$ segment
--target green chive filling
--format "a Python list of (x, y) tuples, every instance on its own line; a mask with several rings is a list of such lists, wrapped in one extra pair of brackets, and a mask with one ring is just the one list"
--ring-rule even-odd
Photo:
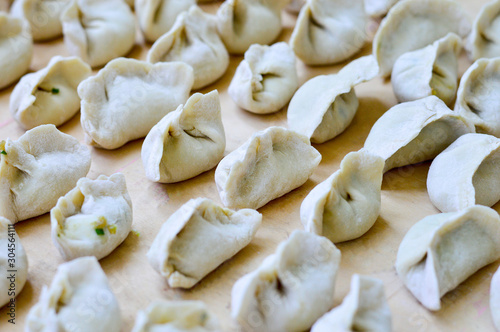
[(97, 235), (102, 236), (105, 234), (103, 229), (101, 228), (96, 228), (95, 231)]

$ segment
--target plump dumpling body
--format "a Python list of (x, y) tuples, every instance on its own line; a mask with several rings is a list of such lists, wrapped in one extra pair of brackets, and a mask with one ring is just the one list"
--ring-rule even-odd
[(490, 291), (490, 309), (494, 324), (497, 330), (500, 330), (500, 268), (494, 275), (491, 282)]
[(473, 60), (477, 60), (481, 58), (489, 58), (500, 57), (500, 40), (499, 36), (500, 32), (500, 0), (493, 0), (484, 5), (473, 23), (472, 30), (468, 38), (466, 47), (470, 58)]
[(400, 0), (364, 0), (365, 10), (368, 15), (375, 18), (383, 16), (389, 12), (389, 10)]

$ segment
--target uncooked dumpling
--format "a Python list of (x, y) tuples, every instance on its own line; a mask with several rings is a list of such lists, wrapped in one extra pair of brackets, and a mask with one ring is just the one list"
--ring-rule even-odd
[(321, 155), (316, 149), (312, 147), (307, 137), (281, 127), (271, 127), (265, 130), (256, 133), (241, 146), (222, 159), (215, 171), (215, 180), (222, 202), (230, 208), (249, 208), (258, 209), (272, 200), (282, 196), (305, 183), (321, 160)]
[(469, 56), (473, 61), (482, 58), (489, 58), (500, 57), (500, 0), (493, 0), (484, 5), (475, 20), (473, 24), (472, 30), (468, 38), (467, 48)]
[(108, 279), (95, 257), (82, 257), (59, 265), (50, 287), (44, 286), (37, 304), (32, 307), (27, 316), (25, 328), (25, 332), (70, 331), (74, 331), (75, 327), (81, 331), (104, 332), (117, 332), (121, 330), (122, 321), (119, 306), (116, 298), (109, 285)]
[(388, 13), (389, 11), (399, 0), (364, 0), (365, 10), (368, 15), (375, 18), (384, 16), (384, 15)]
[(394, 92), (399, 102), (404, 102), (411, 101), (434, 95), (444, 101), (447, 105), (451, 106), (456, 94), (458, 83), (458, 57), (462, 49), (461, 39), (455, 33), (451, 33), (446, 36), (436, 41), (432, 44), (422, 49), (406, 53), (399, 57), (395, 63), (392, 73), (391, 80)]
[(288, 103), (299, 85), (296, 68), (295, 55), (288, 45), (284, 41), (270, 46), (254, 44), (245, 53), (245, 58), (239, 65), (228, 89), (228, 93), (236, 104), (242, 108), (253, 113), (262, 114), (272, 113), (280, 110)]
[(87, 175), (90, 168), (91, 160), (90, 151), (73, 137), (58, 131), (54, 125), (42, 125), (28, 131), (15, 142), (8, 138), (0, 142), (0, 216), (5, 217), (14, 223), (49, 212), (56, 204), (59, 198), (75, 187), (77, 180)]
[(167, 114), (173, 111), (181, 104), (187, 101), (193, 82), (193, 75), (192, 68), (187, 64), (178, 62), (153, 64), (133, 59), (120, 58), (112, 61), (100, 70), (98, 74), (83, 81), (78, 88), (78, 93), (81, 99), (81, 123), (86, 136), (86, 143), (107, 149), (114, 149), (120, 147), (129, 141), (145, 137), (151, 129), (155, 125)]
[(291, 37), (290, 38), (290, 44), (295, 53), (305, 64), (312, 65), (324, 65), (336, 63), (346, 60), (355, 54), (362, 48), (366, 41), (366, 37), (365, 27), (369, 19), (365, 13), (363, 0), (308, 0), (301, 10)]
[(172, 183), (187, 180), (215, 167), (223, 157), (226, 145), (225, 133), (221, 117), (221, 107), (218, 93), (216, 90), (204, 95), (198, 93), (191, 96), (185, 105), (179, 106), (177, 110), (168, 114), (153, 127), (144, 141), (142, 148), (142, 159), (147, 178), (152, 181), (164, 183)]
[(405, 285), (423, 306), (430, 310), (437, 310), (441, 309), (440, 298), (448, 292), (455, 288), (478, 270), (500, 258), (500, 218), (497, 212), (487, 207), (476, 205), (457, 212), (444, 213), (428, 216), (416, 223), (406, 234), (399, 248), (396, 263), (396, 270)]
[(129, 53), (135, 42), (135, 18), (129, 6), (122, 0), (71, 0), (70, 4), (67, 6), (61, 16), (63, 27), (64, 40), (67, 48), (72, 55), (78, 56), (93, 67), (98, 67), (104, 65), (111, 60)]
[(153, 63), (175, 61), (181, 61), (186, 63), (192, 67), (194, 72), (194, 80), (193, 89), (199, 89), (208, 85), (219, 79), (227, 70), (229, 63), (229, 55), (217, 32), (215, 20), (209, 14), (204, 13), (198, 6), (192, 6), (188, 11), (180, 14), (177, 18), (174, 25), (167, 33), (157, 40), (148, 53), (147, 61)]
[(307, 0), (289, 0), (288, 3), (288, 5), (284, 8), (288, 11), (292, 13), (298, 14), (303, 6), (304, 6)]
[(191, 288), (197, 283), (221, 264), (232, 257), (250, 243), (261, 223), (262, 215), (255, 210), (245, 209), (235, 211), (218, 206), (211, 199), (197, 198), (189, 201), (173, 214), (169, 218), (163, 225), (150, 248), (147, 254), (148, 259), (153, 268), (166, 278), (170, 287)]
[(333, 307), (336, 275), (339, 268), (341, 253), (328, 239), (311, 233), (297, 230), (291, 234), (289, 239), (281, 243), (274, 254), (266, 258), (256, 270), (240, 278), (233, 286), (231, 298), (231, 310), (233, 318), (247, 331), (270, 332), (281, 331), (296, 332), (308, 330), (315, 321)]
[(452, 32), (463, 38), (467, 36), (471, 29), (471, 25), (466, 14), (460, 5), (456, 2), (452, 0), (404, 0), (398, 2), (389, 12), (385, 19), (382, 22), (374, 38), (373, 45), (373, 53), (379, 63), (380, 69), (380, 74), (385, 77), (390, 75), (394, 64), (399, 57), (408, 52), (422, 48), (428, 45)]
[(384, 160), (380, 157), (371, 154), (363, 149), (357, 152), (350, 152), (341, 162), (340, 169), (323, 182), (317, 185), (306, 197), (302, 203), (300, 210), (301, 221), (307, 231), (327, 237), (334, 243), (355, 239), (366, 233), (373, 225), (379, 216), (381, 205), (381, 188), (384, 164)]
[(492, 206), (500, 200), (500, 179), (498, 175), (500, 162), (500, 139), (489, 135), (481, 134), (467, 134), (460, 137), (452, 144), (435, 158), (430, 167), (427, 179), (427, 189), (432, 203), (443, 212), (457, 211), (476, 204)]
[(366, 56), (353, 61), (342, 69), (336, 74), (316, 76), (308, 81), (297, 90), (289, 104), (287, 115), (289, 128), (308, 137), (314, 143), (323, 143), (342, 133), (351, 123), (360, 104), (353, 88), (358, 84), (373, 79), (378, 73), (378, 65), (372, 56)]
[(19, 125), (26, 129), (30, 129), (43, 124), (53, 124), (57, 126), (61, 125), (73, 117), (80, 110), (80, 99), (77, 93), (77, 88), (80, 82), (87, 78), (91, 73), (91, 68), (79, 58), (75, 57), (64, 58), (59, 56), (54, 56), (46, 67), (37, 72), (25, 75), (15, 87), (10, 97), (10, 110), (14, 118)]
[(370, 152), (381, 157), (385, 160), (384, 172), (395, 168), (418, 163), (432, 159), (463, 134), (474, 132), (474, 127), (467, 119), (452, 111), (438, 97), (430, 96), (425, 98), (396, 105), (383, 114), (373, 126), (363, 146)]
[(494, 275), (491, 282), (490, 293), (490, 309), (494, 324), (497, 330), (500, 330), (500, 268)]

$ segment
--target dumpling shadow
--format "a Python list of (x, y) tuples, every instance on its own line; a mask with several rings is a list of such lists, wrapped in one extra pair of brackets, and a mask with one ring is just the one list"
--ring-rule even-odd
[(427, 192), (427, 187), (426, 185), (428, 173), (431, 161), (428, 161), (417, 164), (409, 165), (393, 169), (385, 173), (382, 184), (382, 190), (394, 191), (405, 190), (418, 190)]

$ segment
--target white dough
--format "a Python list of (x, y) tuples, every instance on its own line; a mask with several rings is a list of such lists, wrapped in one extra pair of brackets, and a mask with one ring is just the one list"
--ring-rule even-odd
[(472, 26), (472, 30), (468, 38), (466, 47), (470, 58), (473, 60), (477, 60), (481, 58), (489, 58), (500, 57), (500, 0), (492, 0), (482, 7)]
[(388, 13), (389, 11), (399, 0), (364, 0), (365, 8), (366, 13), (371, 17), (378, 18), (376, 17), (381, 17)]

